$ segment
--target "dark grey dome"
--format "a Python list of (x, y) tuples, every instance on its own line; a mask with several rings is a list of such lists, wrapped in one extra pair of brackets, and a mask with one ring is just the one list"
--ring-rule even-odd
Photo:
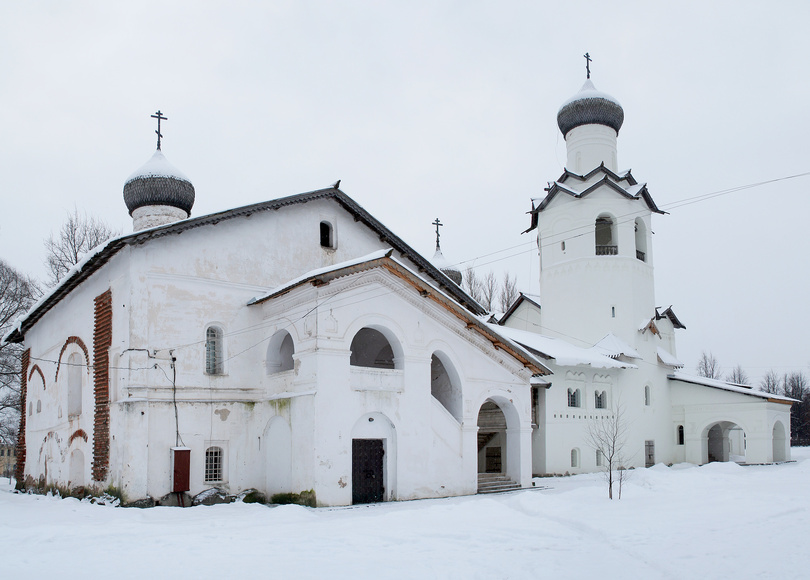
[(456, 284), (456, 285), (461, 286), (462, 280), (462, 273), (453, 265), (449, 263), (443, 255), (439, 247), (437, 247), (436, 251), (431, 261), (436, 267)]
[(607, 126), (612, 128), (618, 133), (623, 123), (624, 113), (620, 103), (613, 97), (596, 89), (591, 81), (587, 80), (579, 92), (562, 105), (557, 116), (558, 126), (564, 137), (574, 128), (588, 124), (598, 124)]
[(123, 193), (125, 202), (130, 214), (135, 210), (143, 206), (160, 205), (173, 207), (184, 210), (189, 216), (195, 200), (195, 190), (188, 178), (168, 162), (160, 150), (157, 150), (150, 160), (130, 176), (125, 183)]

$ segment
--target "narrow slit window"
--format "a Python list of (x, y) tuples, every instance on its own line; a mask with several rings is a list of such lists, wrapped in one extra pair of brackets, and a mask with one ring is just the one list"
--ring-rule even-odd
[(206, 346), (205, 365), (206, 373), (212, 375), (218, 375), (223, 373), (223, 332), (221, 328), (214, 326), (209, 326), (206, 331)]
[(334, 234), (332, 226), (329, 222), (323, 220), (320, 224), (320, 245), (325, 248), (334, 248)]

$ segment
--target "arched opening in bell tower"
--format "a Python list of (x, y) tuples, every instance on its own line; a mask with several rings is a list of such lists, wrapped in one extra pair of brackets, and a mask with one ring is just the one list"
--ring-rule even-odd
[(613, 217), (607, 214), (602, 214), (595, 220), (595, 253), (597, 256), (602, 255), (618, 255), (618, 250), (616, 228), (616, 223)]

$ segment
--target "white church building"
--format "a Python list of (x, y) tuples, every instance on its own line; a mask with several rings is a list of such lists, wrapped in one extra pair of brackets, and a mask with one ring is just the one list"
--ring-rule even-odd
[(160, 150), (125, 182), (124, 195), (135, 232), (110, 240), (86, 256), (4, 336), (7, 341), (23, 343), (23, 405), (16, 479), (66, 486), (120, 487), (129, 500), (194, 495), (215, 486), (232, 493), (254, 488), (267, 495), (307, 492), (323, 506), (472, 494), (484, 489), (530, 487), (534, 476), (594, 471), (603, 467), (587, 436), (589, 425), (621, 411), (627, 427), (623, 468), (659, 463), (725, 461), (765, 463), (789, 460), (790, 400), (729, 383), (684, 375), (676, 355), (675, 331), (684, 327), (671, 308), (655, 307), (651, 214), (660, 213), (646, 187), (617, 165), (617, 138), (624, 116), (620, 104), (588, 83), (559, 110), (558, 121), (568, 148), (567, 170), (533, 205), (531, 230), (537, 232), (540, 255), (540, 296), (523, 295), (496, 324), (459, 286), (460, 276), (438, 253), (430, 262), (335, 186), (200, 217), (190, 217), (195, 195), (192, 183), (167, 161)]

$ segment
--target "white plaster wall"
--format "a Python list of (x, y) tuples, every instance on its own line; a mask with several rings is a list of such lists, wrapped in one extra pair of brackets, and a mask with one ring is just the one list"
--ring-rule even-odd
[(565, 137), (567, 152), (567, 159), (566, 168), (580, 176), (604, 163), (606, 167), (614, 172), (618, 172), (617, 149), (617, 132), (609, 127), (597, 124), (590, 124), (577, 127), (568, 132)]

